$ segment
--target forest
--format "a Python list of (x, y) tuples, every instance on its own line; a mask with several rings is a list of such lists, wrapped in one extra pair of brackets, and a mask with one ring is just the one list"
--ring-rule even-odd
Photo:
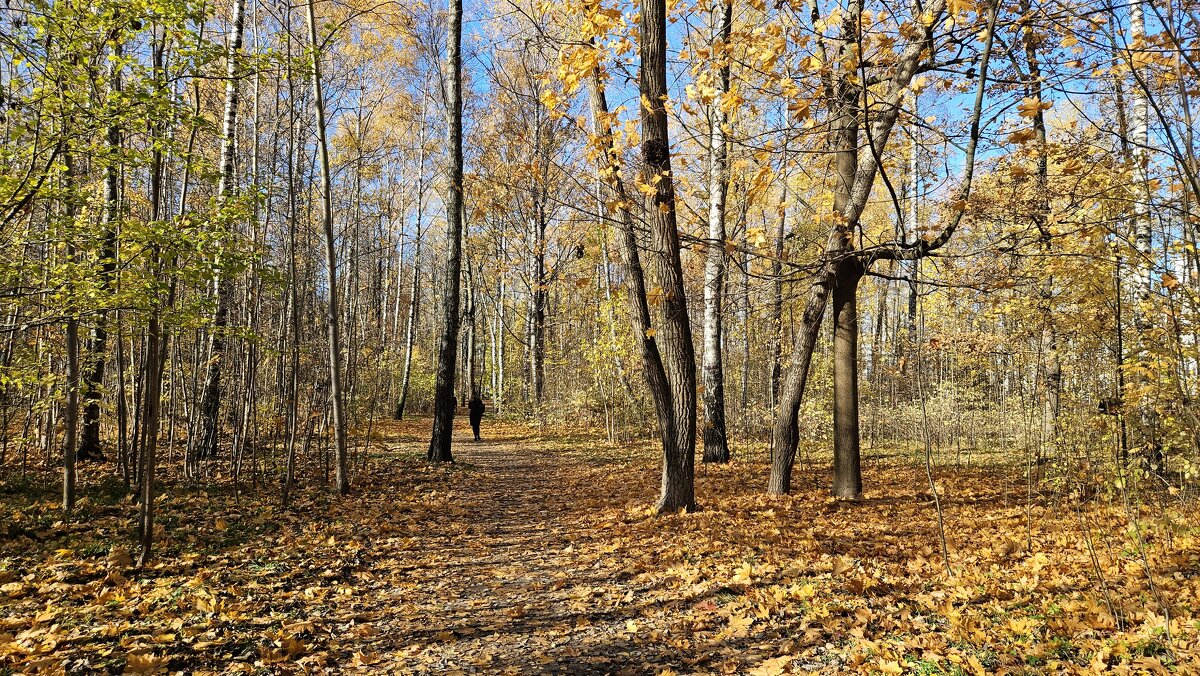
[(1186, 0), (302, 0), (5, 0), (0, 32), (0, 673), (790, 674), (1200, 674), (1200, 166), (1192, 97), (1200, 97), (1200, 1)]

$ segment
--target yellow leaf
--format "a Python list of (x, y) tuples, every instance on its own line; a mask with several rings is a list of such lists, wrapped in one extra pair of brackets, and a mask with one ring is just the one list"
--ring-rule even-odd
[(169, 657), (159, 657), (150, 653), (145, 654), (132, 654), (127, 657), (125, 669), (125, 673), (141, 674), (146, 673), (152, 673), (161, 669), (169, 661)]

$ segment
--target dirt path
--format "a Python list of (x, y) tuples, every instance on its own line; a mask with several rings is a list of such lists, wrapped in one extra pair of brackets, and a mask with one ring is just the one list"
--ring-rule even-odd
[(541, 447), (535, 438), (521, 435), (474, 441), (456, 438), (455, 457), (466, 477), (455, 508), (444, 522), (433, 524), (418, 550), (407, 540), (392, 540), (377, 551), (383, 577), (403, 576), (409, 584), (393, 587), (382, 600), (391, 612), (373, 626), (391, 638), (387, 657), (405, 662), (415, 671), (448, 672), (575, 673), (654, 672), (633, 644), (613, 639), (628, 633), (630, 617), (613, 607), (634, 606), (642, 588), (619, 575), (620, 560), (596, 557), (591, 543), (599, 537), (584, 519), (598, 507), (622, 505), (602, 494), (603, 484), (585, 480), (597, 470), (561, 453)]

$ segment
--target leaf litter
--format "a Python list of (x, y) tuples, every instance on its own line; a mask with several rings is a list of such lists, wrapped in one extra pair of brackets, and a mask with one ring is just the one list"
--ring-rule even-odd
[(238, 498), (226, 485), (204, 489), (168, 479), (159, 500), (164, 548), (148, 567), (136, 569), (129, 546), (136, 506), (124, 501), (85, 500), (74, 520), (62, 520), (52, 497), (33, 501), (13, 491), (0, 496), (9, 523), (0, 536), (0, 673), (529, 673), (664, 674), (905, 673), (938, 674), (1045, 673), (1195, 673), (1199, 662), (1200, 548), (1186, 502), (1143, 504), (1136, 525), (1115, 495), (1085, 500), (1050, 494), (1026, 500), (1024, 483), (1000, 468), (939, 469), (940, 480), (954, 489), (942, 496), (954, 575), (947, 575), (936, 539), (936, 514), (923, 490), (923, 468), (897, 460), (876, 459), (868, 468), (868, 492), (860, 502), (834, 502), (818, 487), (825, 474), (799, 471), (794, 496), (764, 496), (767, 466), (754, 460), (701, 468), (696, 476), (702, 511), (655, 518), (647, 508), (660, 480), (652, 444), (613, 449), (594, 434), (559, 435), (511, 423), (492, 423), (489, 442), (457, 444), (457, 466), (430, 466), (421, 459), (425, 421), (386, 423), (350, 498), (338, 498), (318, 486), (301, 486), (291, 510), (282, 511), (269, 484)]

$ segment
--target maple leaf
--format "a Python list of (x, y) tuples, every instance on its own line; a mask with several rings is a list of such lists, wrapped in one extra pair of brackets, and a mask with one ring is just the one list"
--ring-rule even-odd
[(1036, 98), (1026, 97), (1022, 101), (1018, 106), (1019, 115), (1022, 117), (1031, 118), (1035, 117), (1039, 111), (1049, 110), (1052, 106), (1052, 102), (1044, 102)]
[(792, 664), (795, 660), (795, 656), (785, 655), (778, 657), (767, 659), (749, 671), (750, 676), (780, 676), (787, 673)]

